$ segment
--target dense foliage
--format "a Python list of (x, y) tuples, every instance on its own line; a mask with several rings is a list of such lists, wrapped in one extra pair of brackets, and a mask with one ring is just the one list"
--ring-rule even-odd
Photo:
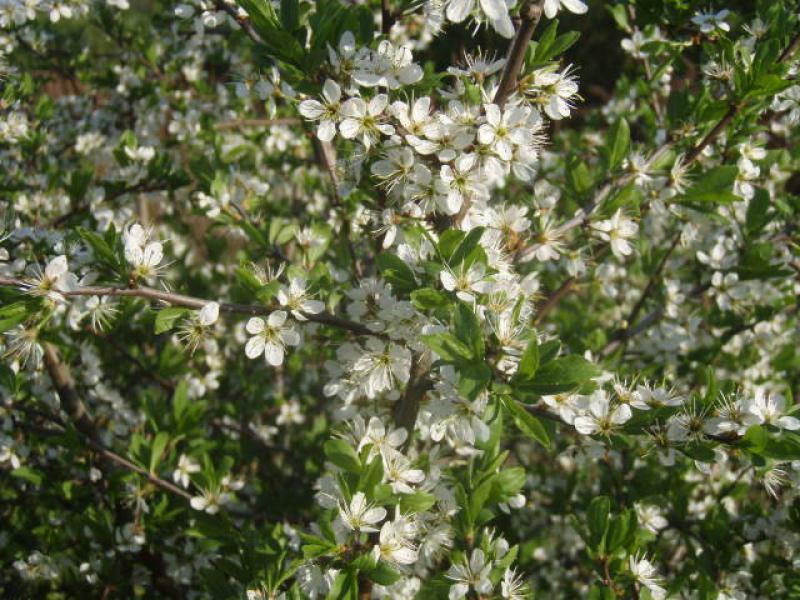
[(319, 0), (0, 0), (0, 596), (7, 598), (580, 598), (800, 598), (800, 425), (793, 399), (800, 389), (800, 101), (798, 0), (711, 2), (704, 0)]

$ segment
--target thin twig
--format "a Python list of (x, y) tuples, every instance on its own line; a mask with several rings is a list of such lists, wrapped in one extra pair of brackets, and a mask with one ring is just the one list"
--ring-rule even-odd
[[(592, 215), (614, 188), (627, 183), (634, 175), (627, 174), (620, 182), (614, 182), (613, 178), (607, 178), (600, 190), (587, 205), (577, 212), (575, 216), (557, 228), (557, 233), (561, 235), (574, 228), (588, 223)], [(714, 142), (725, 130), (744, 107), (745, 103), (731, 103), (727, 112), (705, 137), (686, 153), (683, 160), (683, 165), (688, 166), (700, 157), (704, 149)], [(798, 32), (780, 55), (777, 62), (782, 63), (791, 58), (800, 44), (800, 32)], [(550, 312), (567, 293), (559, 293), (563, 286), (551, 296), (545, 304)], [(668, 142), (657, 151), (650, 159), (647, 164), (648, 166), (656, 162), (673, 145)]]
[(404, 393), (400, 400), (396, 403), (394, 414), (396, 426), (407, 429), (410, 438), (414, 428), (421, 400), (426, 393), (433, 387), (433, 383), (429, 376), (429, 372), (433, 358), (428, 350), (422, 353), (414, 356), (412, 360), (411, 374)]
[(622, 326), (615, 331), (611, 336), (611, 340), (601, 352), (601, 355), (607, 356), (614, 352), (620, 345), (624, 345), (630, 337), (637, 318), (647, 300), (656, 287), (671, 255), (679, 244), (681, 237), (680, 229), (675, 235), (669, 247), (664, 254), (656, 268), (649, 278), (645, 288), (638, 300), (624, 320)]
[(77, 394), (71, 374), (67, 365), (61, 361), (58, 351), (51, 343), (45, 343), (44, 348), (44, 363), (59, 397), (62, 409), (66, 412), (78, 432), (82, 435), (87, 446), (96, 452), (104, 459), (142, 476), (158, 487), (188, 500), (192, 497), (189, 493), (135, 464), (105, 447), (101, 440), (100, 436), (83, 403)]
[(261, 119), (240, 119), (229, 121), (220, 122), (215, 125), (216, 130), (222, 130), (243, 128), (252, 127), (266, 127), (288, 125), (297, 125), (301, 123), (301, 119), (294, 117), (281, 117), (283, 118)]
[[(114, 287), (86, 286), (67, 291), (55, 290), (65, 297), (92, 296), (137, 297), (164, 302), (176, 306), (183, 306), (194, 309), (200, 309), (209, 304), (209, 300), (146, 287), (128, 288)], [(360, 335), (372, 335), (381, 336), (362, 324), (326, 313), (314, 314), (300, 312), (309, 321), (344, 329)], [(271, 314), (276, 309), (261, 305), (249, 305), (230, 303), (219, 303), (220, 311), (254, 316)], [(13, 287), (24, 289), (30, 288), (30, 284), (24, 280), (5, 277), (0, 277), (0, 286)]]
[(381, 13), (381, 27), (383, 35), (388, 35), (395, 21), (395, 19), (391, 9), (391, 0), (382, 0)]
[(494, 98), (494, 105), (503, 106), (508, 98), (512, 95), (516, 87), (519, 74), (523, 65), (527, 49), (533, 34), (541, 18), (544, 0), (527, 1), (520, 10), (521, 22), (510, 48), (503, 73)]

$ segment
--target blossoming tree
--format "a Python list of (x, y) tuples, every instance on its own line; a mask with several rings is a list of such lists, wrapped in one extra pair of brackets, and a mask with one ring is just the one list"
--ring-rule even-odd
[(797, 0), (726, 3), (691, 0), (413, 0), (188, 0), (0, 0), (0, 352), (0, 596), (11, 598), (531, 598), (788, 598), (800, 595), (800, 426), (793, 400), (800, 384), (800, 82), (800, 21)]

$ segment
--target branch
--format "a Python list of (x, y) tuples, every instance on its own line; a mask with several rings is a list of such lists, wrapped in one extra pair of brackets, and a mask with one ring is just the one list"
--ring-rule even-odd
[(503, 106), (508, 98), (512, 95), (517, 85), (517, 79), (523, 65), (529, 43), (542, 15), (544, 0), (529, 1), (521, 8), (520, 13), (522, 20), (508, 53), (505, 67), (493, 102), (499, 106)]
[(562, 283), (562, 285), (552, 294), (548, 298), (536, 312), (536, 317), (534, 321), (534, 325), (538, 325), (542, 322), (549, 312), (555, 308), (562, 298), (570, 292), (577, 281), (575, 277), (570, 277)]
[(412, 361), (411, 374), (402, 398), (396, 404), (394, 413), (395, 421), (398, 427), (403, 427), (408, 431), (410, 440), (415, 424), (421, 400), (426, 393), (433, 387), (433, 383), (429, 376), (432, 359), (431, 353), (427, 350), (415, 356)]
[(248, 36), (253, 41), (258, 44), (263, 44), (263, 41), (250, 22), (249, 18), (241, 16), (235, 8), (223, 0), (217, 2), (216, 5), (217, 9), (226, 12), (240, 27)]
[(295, 117), (281, 117), (270, 119), (239, 119), (230, 121), (226, 121), (215, 124), (215, 128), (218, 130), (234, 129), (248, 127), (267, 127), (285, 125), (297, 125), (301, 123), (301, 120)]
[[(142, 476), (158, 487), (188, 500), (192, 497), (188, 492), (160, 478), (154, 474), (140, 467), (105, 447), (101, 441), (99, 433), (90, 418), (83, 403), (76, 392), (71, 374), (67, 365), (61, 361), (56, 347), (47, 342), (44, 346), (44, 363), (59, 397), (62, 409), (66, 412), (76, 429), (84, 438), (86, 444), (108, 462), (113, 463)], [(59, 420), (53, 419), (57, 423), (61, 424)]]
[[(634, 176), (628, 174), (616, 183), (610, 176), (603, 184), (600, 190), (589, 203), (576, 213), (574, 217), (563, 224), (557, 229), (557, 234), (563, 234), (576, 227), (586, 225), (597, 208), (606, 198), (614, 187), (625, 184)], [(700, 157), (704, 149), (715, 141), (735, 118), (745, 105), (744, 103), (732, 103), (726, 113), (707, 135), (691, 149), (687, 153), (684, 158), (684, 165), (688, 166)], [(572, 286), (569, 279), (546, 301), (545, 306), (548, 312), (554, 308), (566, 294)], [(777, 62), (782, 63), (792, 57), (800, 45), (800, 32), (798, 32), (780, 55)], [(647, 167), (655, 162), (667, 151), (671, 148), (672, 144), (668, 142), (657, 151), (647, 162)], [(561, 289), (567, 284), (567, 290)], [(518, 256), (524, 251), (520, 250)]]
[(681, 236), (681, 231), (679, 230), (674, 237), (670, 245), (654, 271), (649, 278), (648, 282), (640, 297), (627, 316), (624, 320), (622, 326), (615, 331), (611, 337), (611, 341), (605, 346), (601, 352), (601, 356), (607, 356), (612, 353), (621, 345), (625, 344), (632, 335), (633, 330), (632, 328), (647, 299), (655, 289), (657, 284), (669, 258), (680, 242)]
[[(130, 288), (91, 286), (87, 286), (67, 291), (55, 290), (65, 297), (94, 296), (136, 297), (160, 301), (177, 306), (183, 306), (194, 309), (201, 309), (210, 302), (209, 300), (146, 287)], [(326, 313), (318, 314), (301, 313), (307, 320), (347, 330), (360, 335), (371, 335), (380, 337), (379, 333), (374, 332), (364, 325)], [(260, 305), (249, 305), (230, 303), (219, 303), (220, 311), (254, 316), (263, 315), (268, 315), (276, 309)], [(0, 286), (14, 287), (26, 290), (32, 286), (29, 282), (19, 279), (0, 277)]]
[(388, 35), (390, 32), (395, 20), (391, 7), (391, 0), (382, 0), (381, 13), (381, 27), (383, 35)]
[[(336, 168), (336, 151), (334, 147), (330, 142), (319, 140), (313, 132), (308, 132), (311, 138), (314, 146), (318, 161), (329, 176), (332, 188), (332, 200), (335, 207), (344, 212), (344, 204), (339, 192), (340, 180)], [(342, 223), (340, 235), (348, 252), (355, 271), (356, 277), (359, 279), (363, 277), (363, 270), (356, 254), (350, 235), (350, 222), (346, 215), (342, 213)]]

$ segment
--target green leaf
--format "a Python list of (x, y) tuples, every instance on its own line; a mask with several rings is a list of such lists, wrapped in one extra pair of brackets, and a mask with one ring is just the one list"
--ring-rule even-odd
[(521, 358), (517, 372), (516, 377), (520, 379), (533, 380), (540, 363), (540, 357), (538, 340), (534, 335), (528, 344)]
[(738, 174), (738, 168), (734, 165), (726, 165), (715, 168), (695, 177), (695, 183), (682, 195), (676, 198), (676, 201), (687, 204), (720, 203), (729, 203), (741, 199), (732, 192), (733, 184)]
[(358, 489), (369, 495), (371, 494), (375, 486), (381, 483), (384, 473), (383, 462), (381, 456), (377, 456), (362, 470), (359, 480)]
[(367, 576), (374, 582), (384, 586), (388, 586), (393, 584), (400, 580), (402, 576), (398, 571), (384, 562), (380, 561), (373, 569), (366, 571)]
[(290, 32), (295, 30), (299, 25), (299, 4), (298, 0), (281, 0), (280, 5), (280, 15), (281, 23), (284, 29)]
[(112, 248), (104, 238), (94, 232), (78, 227), (77, 231), (79, 235), (92, 249), (96, 257), (115, 271), (120, 265), (117, 256)]
[(485, 353), (485, 347), (482, 330), (479, 321), (472, 308), (463, 302), (458, 302), (455, 308), (453, 323), (456, 338), (471, 349), (471, 356), (478, 360), (482, 360)]
[(526, 479), (526, 472), (524, 468), (520, 467), (512, 467), (500, 470), (500, 471), (493, 480), (493, 484), (498, 495), (504, 500), (517, 494), (521, 490), (525, 483)]
[(587, 163), (576, 156), (571, 156), (568, 160), (566, 172), (567, 184), (572, 193), (577, 196), (583, 196), (593, 188), (593, 179), (588, 167)]
[(0, 364), (0, 387), (3, 388), (13, 396), (17, 390), (17, 380), (16, 373), (11, 368), (4, 364)]
[(456, 249), (465, 237), (466, 234), (462, 231), (454, 229), (448, 229), (441, 234), (437, 245), (437, 249), (444, 260), (449, 262)]
[(426, 511), (435, 505), (436, 501), (436, 497), (429, 493), (425, 492), (416, 492), (412, 494), (405, 494), (401, 495), (399, 503), (400, 509), (403, 514), (414, 513), (418, 513)]
[(608, 140), (608, 166), (611, 171), (619, 167), (628, 154), (630, 147), (630, 131), (628, 123), (624, 118), (621, 118), (613, 124), (609, 131)]
[(300, 67), (303, 62), (305, 53), (303, 48), (298, 41), (288, 32), (280, 28), (277, 15), (271, 3), (265, 0), (238, 0), (239, 5), (250, 15), (250, 21), (264, 45), (272, 55), (281, 60)]
[(348, 569), (339, 573), (336, 577), (325, 600), (357, 600), (358, 596), (358, 586), (357, 573), (355, 569)]
[(519, 430), (525, 435), (531, 439), (539, 443), (546, 448), (549, 448), (551, 443), (547, 431), (538, 418), (528, 412), (525, 407), (512, 398), (506, 397), (503, 402)]
[(486, 388), (491, 380), (493, 373), (491, 368), (487, 365), (482, 363), (458, 364), (457, 368), (459, 375), (459, 383), (458, 387), (459, 393), (470, 401), (474, 401)]
[(610, 509), (610, 499), (605, 496), (600, 496), (594, 498), (590, 503), (587, 512), (587, 522), (589, 534), (589, 542), (591, 547), (595, 549), (599, 548), (607, 531)]
[(449, 305), (450, 301), (447, 295), (432, 288), (421, 288), (410, 293), (411, 300), (415, 307), (421, 310), (435, 310)]
[(33, 484), (37, 487), (39, 487), (44, 479), (44, 474), (31, 468), (23, 465), (18, 468), (11, 471), (12, 476), (25, 480)]
[(402, 259), (395, 255), (384, 251), (377, 256), (376, 261), (379, 270), (384, 279), (391, 283), (395, 290), (402, 293), (409, 293), (418, 287), (415, 277), (411, 269)]
[(172, 306), (164, 308), (158, 311), (155, 319), (154, 334), (160, 334), (172, 329), (178, 320), (186, 316), (191, 312), (189, 308)]
[(540, 365), (547, 364), (557, 357), (561, 349), (561, 344), (559, 340), (553, 339), (555, 340), (550, 340), (540, 345), (539, 350), (539, 359)]
[(450, 333), (444, 332), (440, 333), (420, 336), (420, 339), (446, 362), (456, 364), (468, 363), (473, 360), (472, 349)]
[(610, 554), (621, 548), (625, 548), (632, 543), (634, 537), (638, 526), (638, 521), (636, 513), (633, 509), (628, 509), (622, 514), (611, 519), (606, 536), (606, 551)]
[(29, 308), (29, 303), (25, 301), (19, 301), (0, 308), (0, 333), (7, 331), (18, 325), (26, 320), (30, 313)]
[(456, 267), (462, 263), (465, 263), (465, 267), (470, 267), (470, 261), (464, 262), (479, 245), (479, 243), (485, 229), (484, 227), (475, 227), (468, 233), (455, 249), (448, 261), (451, 267)]
[(165, 432), (160, 432), (155, 436), (150, 449), (150, 458), (149, 469), (151, 473), (155, 473), (158, 465), (161, 459), (161, 457), (169, 442), (169, 434)]
[(540, 366), (532, 382), (524, 381), (514, 382), (514, 387), (524, 392), (542, 395), (549, 395), (578, 389), (600, 373), (596, 366), (578, 355), (571, 355), (558, 358)]
[(349, 444), (342, 440), (338, 439), (332, 439), (325, 442), (323, 446), (325, 455), (330, 462), (348, 472), (359, 474), (362, 468), (361, 463), (355, 451)]
[(759, 233), (766, 225), (770, 220), (768, 213), (771, 204), (769, 192), (762, 188), (757, 188), (753, 197), (749, 202), (746, 216), (745, 229), (748, 236), (752, 237)]

